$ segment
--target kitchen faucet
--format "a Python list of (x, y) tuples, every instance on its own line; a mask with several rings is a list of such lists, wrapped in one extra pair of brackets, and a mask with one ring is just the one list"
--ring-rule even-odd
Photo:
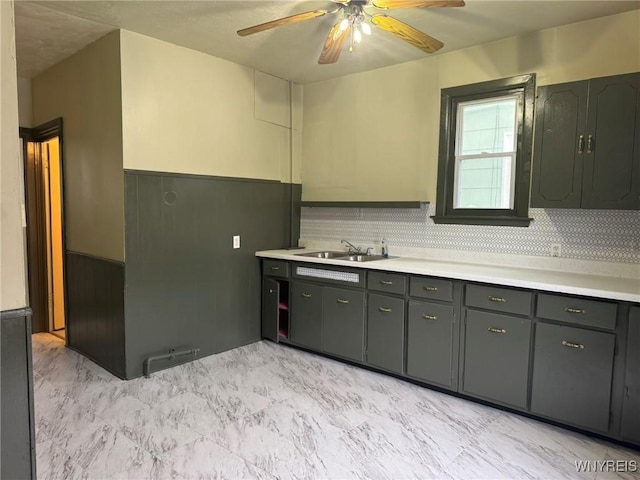
[(349, 249), (348, 251), (349, 255), (353, 254), (357, 254), (361, 253), (361, 248), (359, 247), (357, 247), (348, 241), (343, 239), (341, 242), (343, 244), (348, 245)]

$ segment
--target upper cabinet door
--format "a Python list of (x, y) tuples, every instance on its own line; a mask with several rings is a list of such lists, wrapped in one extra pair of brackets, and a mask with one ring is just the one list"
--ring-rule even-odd
[(576, 82), (539, 87), (537, 104), (533, 167), (533, 176), (530, 206), (548, 208), (621, 209), (640, 209), (640, 72)]
[(588, 81), (568, 83), (539, 87), (537, 97), (532, 187), (531, 192), (531, 207), (562, 208), (581, 208), (583, 161), (586, 144), (585, 134)]
[(589, 82), (588, 120), (587, 124), (582, 207), (596, 209), (638, 209), (640, 204), (640, 73), (594, 79)]

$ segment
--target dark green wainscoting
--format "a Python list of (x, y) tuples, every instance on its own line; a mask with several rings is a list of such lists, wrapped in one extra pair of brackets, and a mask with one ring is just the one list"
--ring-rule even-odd
[[(256, 250), (282, 248), (296, 242), (299, 235), (299, 212), (301, 186), (269, 181), (136, 171), (125, 171), (125, 306), (126, 378), (142, 376), (144, 360), (149, 357), (191, 349), (199, 349), (199, 356), (214, 354), (260, 340), (260, 308), (261, 280), (260, 263), (254, 254)], [(190, 359), (182, 356), (178, 359), (154, 362), (151, 372)], [(241, 235), (241, 249), (232, 249), (233, 235)]]
[(86, 356), (120, 378), (125, 378), (124, 323), (124, 263), (75, 252), (66, 251), (66, 281), (67, 287), (66, 326), (67, 346)]
[(23, 309), (0, 312), (1, 348), (1, 461), (0, 479), (36, 479), (35, 446), (35, 431), (31, 343), (31, 309)]

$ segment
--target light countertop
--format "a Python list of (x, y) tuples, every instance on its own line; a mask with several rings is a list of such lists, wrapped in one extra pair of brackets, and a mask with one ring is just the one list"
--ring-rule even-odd
[(488, 265), (406, 257), (391, 257), (387, 259), (364, 262), (353, 262), (345, 260), (312, 258), (295, 254), (316, 251), (312, 249), (304, 250), (278, 250), (260, 251), (256, 253), (258, 257), (337, 266), (441, 277), (537, 290), (640, 303), (640, 278), (624, 278), (608, 276), (510, 266)]

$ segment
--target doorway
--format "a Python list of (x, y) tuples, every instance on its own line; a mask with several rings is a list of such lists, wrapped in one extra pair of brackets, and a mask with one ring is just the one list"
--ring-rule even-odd
[(62, 133), (62, 118), (31, 129), (20, 128), (20, 135), (23, 140), (23, 150), (25, 170), (27, 236), (29, 301), (32, 311), (32, 332), (49, 332), (66, 340), (65, 287), (64, 201), (63, 196)]

